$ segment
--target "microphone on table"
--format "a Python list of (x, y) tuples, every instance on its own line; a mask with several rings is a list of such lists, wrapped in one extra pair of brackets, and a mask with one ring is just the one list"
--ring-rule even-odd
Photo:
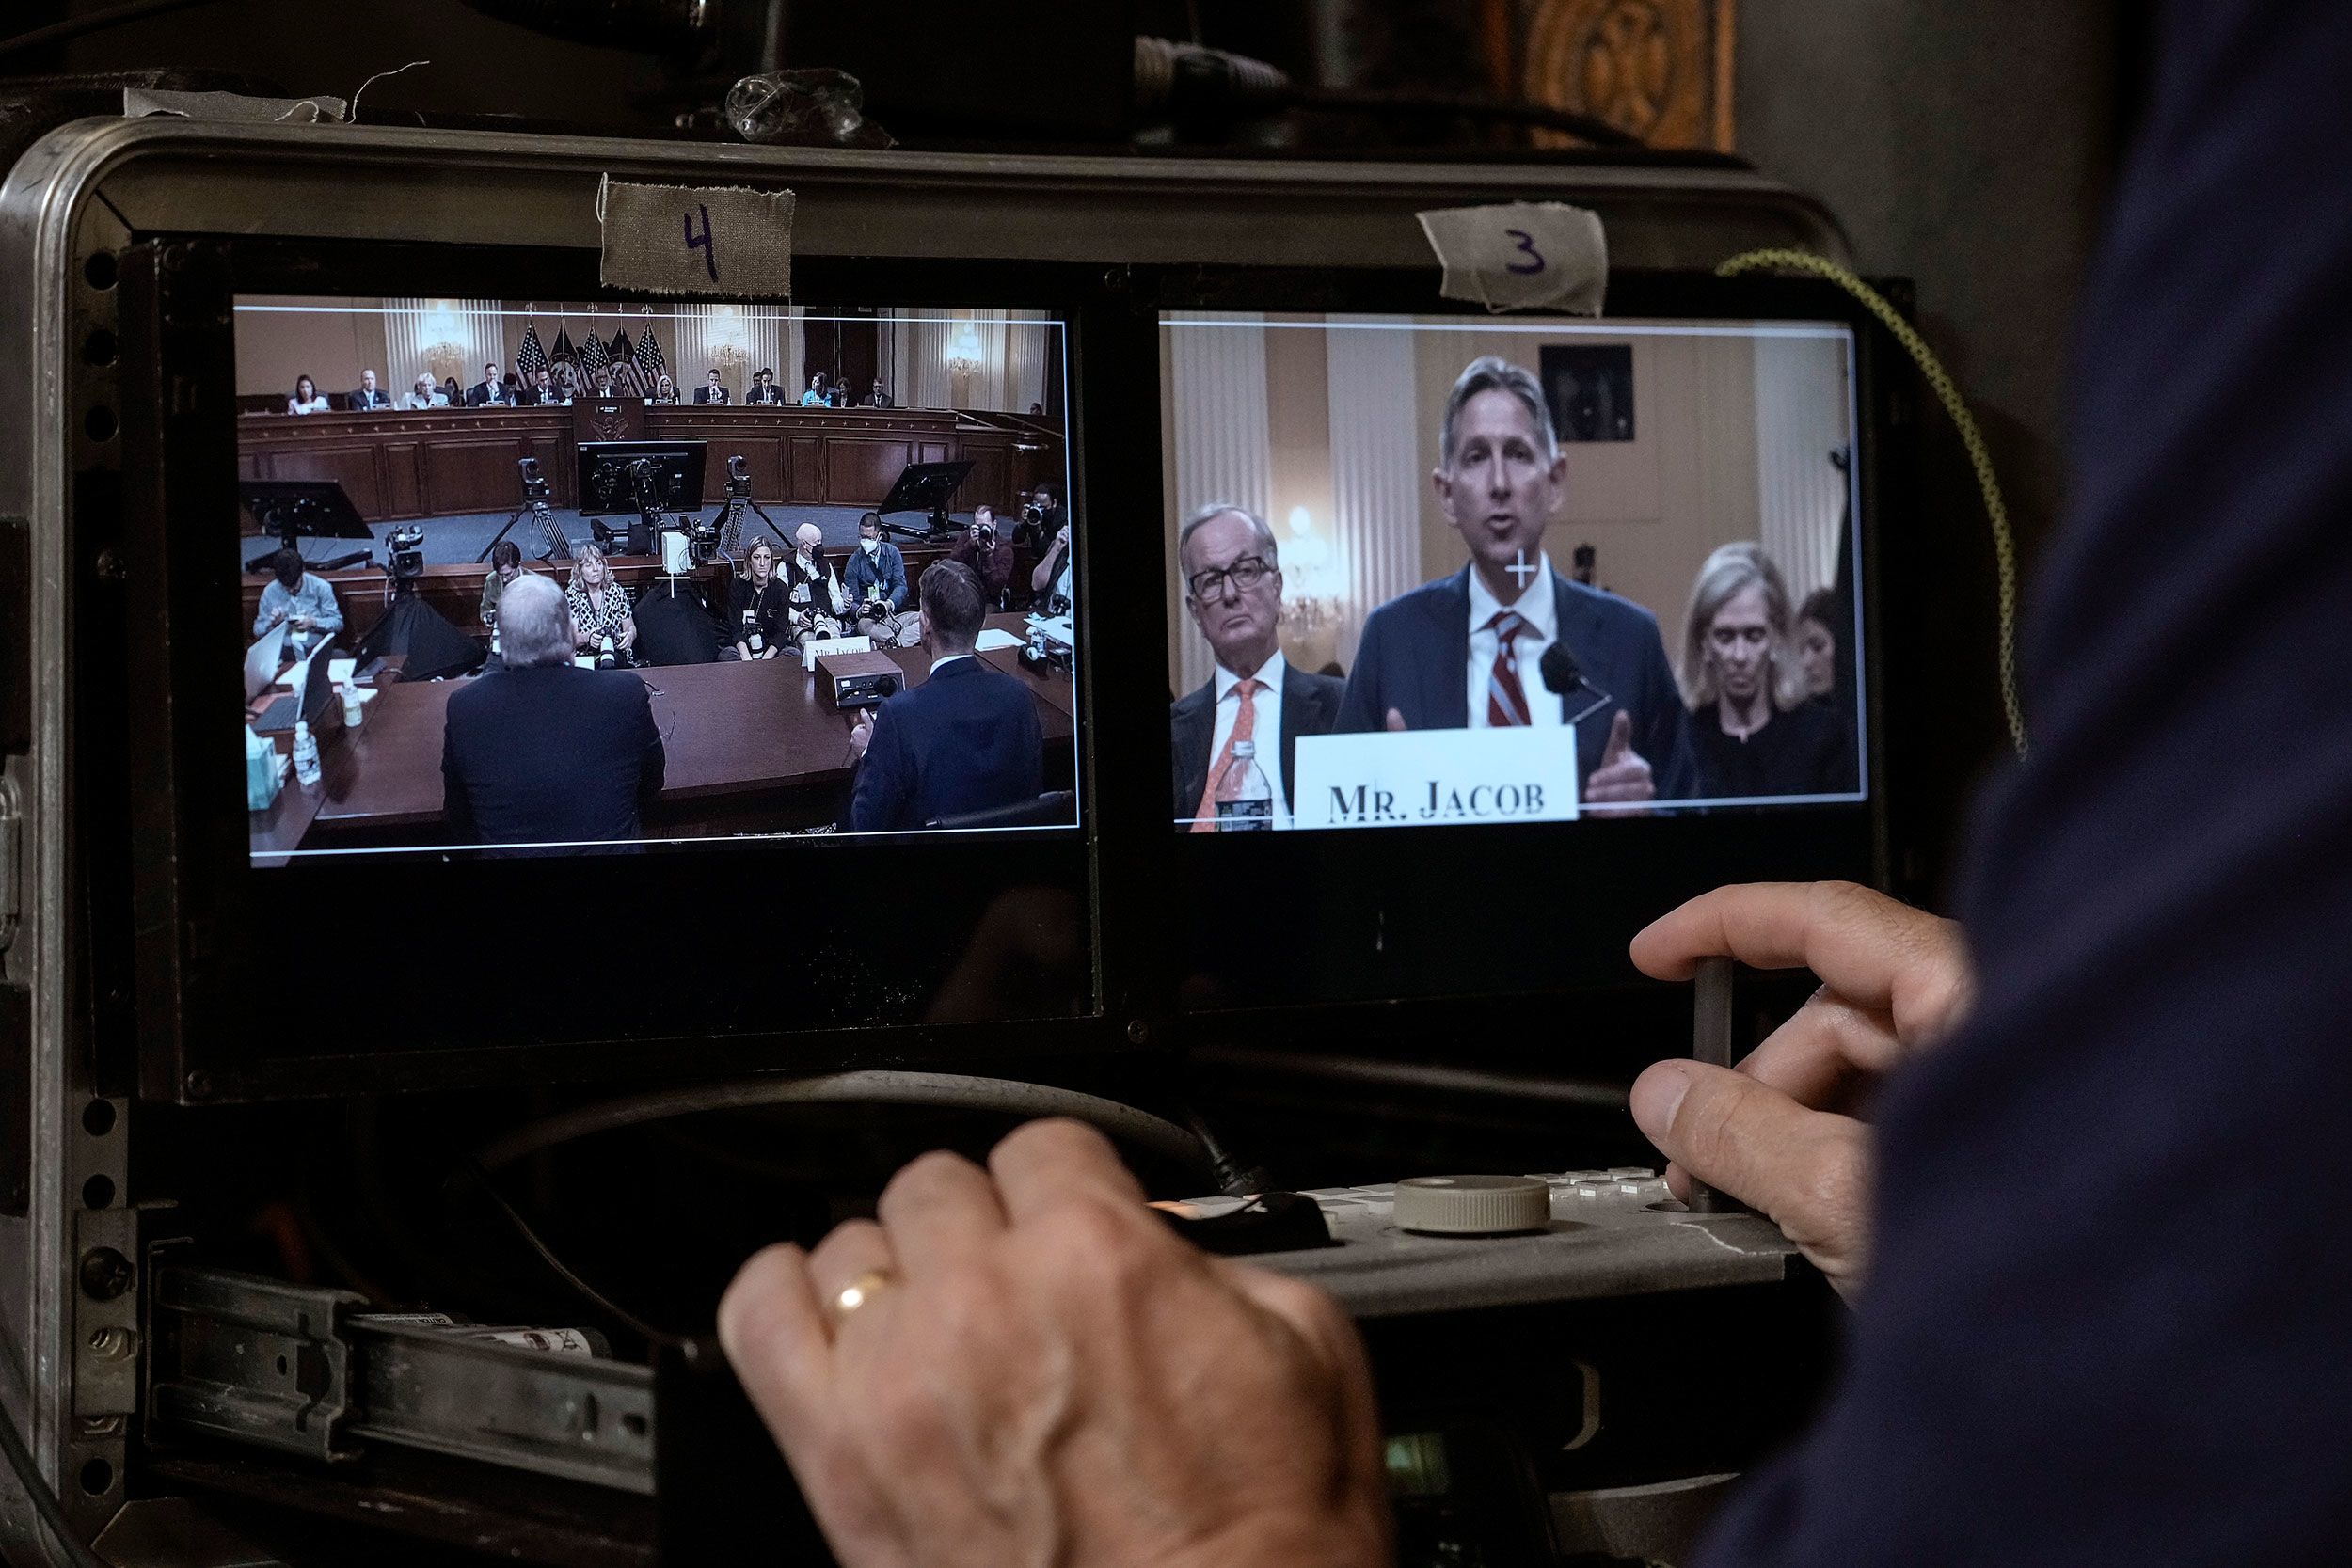
[(1565, 699), (1580, 687), (1593, 694), (1594, 702), (1565, 721), (1571, 727), (1611, 705), (1614, 698), (1585, 678), (1577, 660), (1563, 641), (1555, 640), (1543, 653), (1539, 661), (1539, 670), (1545, 689)]

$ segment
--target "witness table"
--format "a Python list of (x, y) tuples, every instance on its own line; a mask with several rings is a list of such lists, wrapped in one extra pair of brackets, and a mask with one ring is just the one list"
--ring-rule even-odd
[[(781, 831), (831, 819), (853, 770), (848, 744), (858, 713), (829, 708), (817, 695), (815, 675), (788, 655), (773, 660), (659, 667), (633, 672), (646, 683), (665, 748), (664, 787), (644, 826), (649, 837)], [(307, 790), (290, 777), (273, 808), (250, 814), (254, 855), (397, 842), (429, 843), (441, 819), (444, 786), (441, 765), (446, 707), (462, 681), (389, 685), (367, 705), (362, 728), (321, 736), (322, 782)], [(1073, 734), (1074, 692), (1069, 672), (1036, 673), (1019, 665), (1016, 649), (981, 656), (1031, 689), (1048, 754), (1048, 774), (1066, 778)], [(918, 648), (891, 651), (913, 688), (926, 680), (932, 656)], [(1023, 617), (998, 614), (989, 625), (1021, 636)]]

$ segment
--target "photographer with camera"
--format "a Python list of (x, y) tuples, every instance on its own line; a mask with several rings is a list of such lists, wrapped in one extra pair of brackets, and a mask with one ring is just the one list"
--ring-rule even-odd
[(1039, 557), (1030, 578), (1034, 609), (1050, 613), (1066, 613), (1074, 601), (1073, 550), (1071, 521), (1053, 481), (1038, 483), (1031, 502), (1024, 511), (1024, 523), (1031, 532), (1032, 547)]
[(728, 637), (738, 658), (746, 661), (775, 659), (787, 641), (789, 630), (785, 586), (775, 576), (773, 546), (764, 536), (754, 541), (747, 555), (743, 573), (732, 580), (727, 615)]
[(324, 578), (308, 573), (302, 557), (293, 548), (281, 548), (271, 560), (274, 579), (262, 593), (252, 634), (258, 639), (281, 623), (288, 627), (287, 652), (298, 659), (342, 630), (343, 623), (332, 586)]
[(883, 537), (882, 522), (878, 513), (866, 512), (859, 519), (860, 547), (851, 557), (843, 579), (846, 592), (854, 608), (856, 633), (873, 638), (878, 646), (888, 648), (907, 645), (918, 636), (914, 624), (902, 613), (909, 594), (902, 552)]
[(598, 666), (633, 664), (637, 632), (629, 592), (614, 580), (603, 551), (591, 545), (583, 546), (573, 567), (565, 595), (576, 648), (598, 654)]
[(490, 553), (491, 571), (484, 579), (479, 613), (485, 627), (496, 633), (500, 606), (504, 591), (522, 572), (522, 556), (519, 547), (512, 540), (501, 539), (492, 547)]
[(984, 503), (975, 508), (973, 522), (952, 548), (948, 558), (971, 569), (981, 583), (988, 605), (993, 610), (1002, 610), (1013, 567), (1012, 548), (999, 537), (993, 507)]
[(830, 639), (839, 637), (847, 611), (847, 597), (838, 570), (823, 555), (821, 530), (814, 523), (804, 523), (794, 532), (795, 551), (785, 559), (782, 575), (789, 609), (791, 640), (796, 643), (807, 638)]

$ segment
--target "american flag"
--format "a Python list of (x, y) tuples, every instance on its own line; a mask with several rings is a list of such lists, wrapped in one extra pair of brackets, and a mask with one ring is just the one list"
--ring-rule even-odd
[(578, 354), (569, 337), (567, 327), (559, 322), (559, 332), (550, 355), (550, 368), (554, 363), (568, 362), (577, 362)]
[(578, 353), (578, 363), (592, 377), (608, 364), (609, 356), (606, 345), (592, 328), (586, 332)]
[(655, 335), (655, 327), (649, 318), (643, 327), (636, 345), (635, 361), (649, 388), (655, 385), (658, 379), (666, 370), (666, 359)]
[(549, 361), (537, 332), (535, 321), (528, 322), (516, 360), (516, 367), (525, 377), (533, 377), (540, 372), (549, 368)]

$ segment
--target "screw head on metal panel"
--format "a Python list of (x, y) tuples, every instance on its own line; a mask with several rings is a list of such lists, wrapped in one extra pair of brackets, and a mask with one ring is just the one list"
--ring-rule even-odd
[(126, 1294), (135, 1282), (135, 1271), (132, 1263), (121, 1252), (110, 1247), (97, 1247), (86, 1254), (80, 1263), (79, 1279), (83, 1291), (95, 1301), (110, 1301)]

